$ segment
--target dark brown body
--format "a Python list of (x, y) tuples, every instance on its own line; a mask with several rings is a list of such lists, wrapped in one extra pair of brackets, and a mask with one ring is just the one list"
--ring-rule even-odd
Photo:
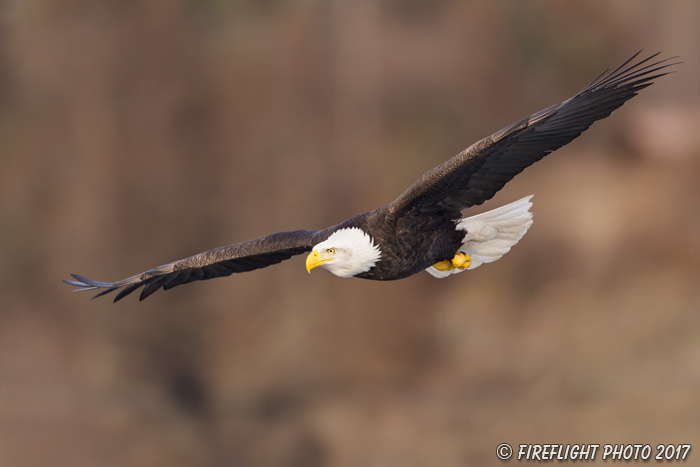
[(366, 272), (353, 276), (359, 278), (384, 281), (402, 279), (418, 273), (440, 261), (451, 259), (462, 243), (465, 232), (456, 230), (454, 220), (440, 216), (433, 216), (428, 223), (423, 215), (417, 219), (410, 216), (403, 216), (397, 219), (387, 216), (390, 206), (385, 206), (377, 210), (355, 216), (330, 229), (327, 236), (341, 228), (355, 227), (367, 232), (381, 251), (381, 258), (373, 268)]

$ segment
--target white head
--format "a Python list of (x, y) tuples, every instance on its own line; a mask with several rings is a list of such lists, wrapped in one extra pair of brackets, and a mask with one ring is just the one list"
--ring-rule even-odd
[(368, 234), (359, 228), (344, 228), (335, 232), (326, 240), (316, 245), (306, 261), (307, 270), (311, 273), (311, 269), (321, 265), (337, 276), (346, 278), (368, 271), (377, 263), (381, 256), (381, 251)]

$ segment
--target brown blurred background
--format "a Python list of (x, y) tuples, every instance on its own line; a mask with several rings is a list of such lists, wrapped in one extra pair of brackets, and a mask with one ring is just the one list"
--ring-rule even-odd
[[(0, 466), (434, 466), (501, 465), (494, 452), (498, 443), (695, 443), (700, 450), (700, 57), (700, 3), (693, 1), (482, 2), (398, 0), (94, 1), (4, 0), (0, 6)], [(140, 304), (132, 295), (114, 306), (108, 298), (94, 301), (59, 282), (73, 272), (101, 280), (115, 280), (200, 251), (281, 230), (321, 228), (390, 201), (420, 175), (480, 138), (578, 91), (607, 67), (616, 66), (640, 49), (681, 56), (686, 63), (568, 146), (516, 178), (482, 209), (493, 208), (534, 192), (535, 223), (521, 243), (499, 262), (441, 281), (423, 273), (393, 284), (339, 279), (320, 269), (309, 276), (300, 257), (264, 270), (159, 292)]]

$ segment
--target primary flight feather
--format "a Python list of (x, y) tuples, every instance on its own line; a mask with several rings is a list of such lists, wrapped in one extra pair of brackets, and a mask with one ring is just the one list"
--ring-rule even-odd
[(672, 59), (654, 60), (658, 53), (636, 62), (637, 53), (615, 70), (604, 73), (571, 98), (533, 114), (479, 141), (439, 166), (425, 173), (394, 201), (373, 211), (357, 215), (325, 230), (280, 232), (244, 242), (218, 248), (158, 267), (117, 282), (102, 282), (71, 274), (74, 279), (63, 281), (82, 290), (99, 290), (95, 298), (117, 290), (115, 302), (142, 287), (140, 301), (161, 288), (166, 290), (189, 282), (214, 278), (266, 267), (307, 252), (306, 266), (308, 271), (320, 265), (339, 277), (357, 277), (376, 280), (392, 280), (404, 278), (425, 270), (434, 276), (441, 278), (497, 260), (519, 241), (532, 223), (530, 196), (488, 212), (466, 218), (462, 218), (462, 210), (487, 201), (516, 175), (551, 152), (569, 143), (598, 120), (605, 118), (657, 78), (669, 73), (668, 67), (678, 64)]

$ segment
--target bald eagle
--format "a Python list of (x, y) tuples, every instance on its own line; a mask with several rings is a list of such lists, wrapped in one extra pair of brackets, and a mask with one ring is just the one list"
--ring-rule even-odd
[(522, 238), (532, 223), (530, 196), (494, 210), (467, 218), (462, 217), (462, 210), (488, 201), (513, 177), (551, 152), (569, 143), (598, 120), (605, 118), (657, 78), (671, 72), (666, 68), (678, 64), (672, 59), (654, 60), (658, 53), (634, 62), (639, 52), (614, 70), (605, 72), (571, 98), (547, 108), (504, 128), (474, 144), (447, 161), (424, 174), (394, 201), (373, 211), (357, 215), (326, 229), (281, 232), (200, 253), (185, 259), (166, 264), (116, 282), (99, 282), (72, 273), (73, 280), (63, 281), (82, 290), (99, 290), (93, 298), (121, 289), (114, 298), (115, 302), (143, 286), (140, 301), (161, 288), (166, 290), (182, 284), (240, 273), (266, 267), (307, 252), (306, 266), (308, 273), (319, 265), (339, 277), (355, 277), (382, 281), (402, 279), (424, 270), (439, 279), (497, 260)]

